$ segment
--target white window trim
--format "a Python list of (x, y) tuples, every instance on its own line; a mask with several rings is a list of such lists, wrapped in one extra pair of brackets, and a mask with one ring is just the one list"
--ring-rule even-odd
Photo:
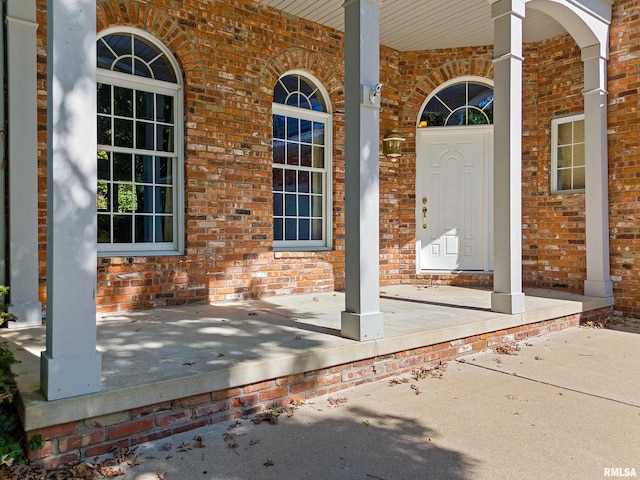
[[(278, 252), (323, 251), (332, 250), (332, 228), (333, 188), (332, 173), (333, 169), (332, 160), (332, 115), (329, 113), (294, 107), (273, 102), (272, 115), (283, 115), (311, 121), (322, 122), (325, 126), (325, 169), (320, 169), (309, 167), (303, 167), (309, 171), (318, 171), (322, 170), (326, 172), (325, 181), (323, 185), (324, 199), (323, 235), (324, 241), (304, 240), (290, 241), (273, 241), (273, 250)], [(324, 96), (324, 92), (317, 82), (316, 84)], [(295, 73), (290, 71), (287, 75)], [(272, 168), (275, 166), (272, 161)]]
[[(146, 39), (165, 54), (174, 70), (178, 84), (99, 68), (96, 69), (96, 83), (106, 83), (131, 88), (151, 88), (154, 92), (175, 96), (175, 117), (174, 134), (175, 156), (174, 209), (173, 223), (174, 231), (174, 242), (127, 244), (97, 243), (97, 258), (103, 258), (133, 256), (176, 256), (184, 254), (185, 221), (184, 152), (184, 98), (179, 67), (171, 52), (157, 39), (143, 31), (129, 27), (113, 27), (104, 30), (98, 35), (97, 40), (107, 35), (120, 33), (125, 34), (134, 34)], [(137, 150), (101, 146), (106, 152), (115, 150), (135, 152)]]
[(551, 194), (556, 195), (585, 193), (585, 189), (558, 190), (557, 180), (558, 160), (557, 156), (558, 152), (558, 126), (564, 124), (586, 119), (584, 113), (573, 115), (552, 119), (551, 126)]

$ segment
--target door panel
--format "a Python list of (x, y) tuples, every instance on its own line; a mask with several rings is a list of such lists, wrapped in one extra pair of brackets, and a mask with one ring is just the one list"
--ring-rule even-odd
[(489, 194), (492, 139), (492, 127), (478, 127), (464, 128), (452, 127), (441, 129), (432, 128), (418, 130), (417, 142), (418, 158), (417, 204), (418, 222), (418, 265), (420, 270), (487, 270), (490, 266), (490, 234)]

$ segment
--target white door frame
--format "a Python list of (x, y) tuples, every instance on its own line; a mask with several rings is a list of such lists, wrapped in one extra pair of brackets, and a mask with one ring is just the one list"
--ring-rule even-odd
[(416, 181), (415, 186), (416, 192), (415, 207), (416, 229), (416, 270), (418, 274), (434, 272), (449, 272), (462, 270), (426, 270), (421, 264), (422, 239), (421, 235), (423, 215), (421, 199), (423, 195), (420, 179), (427, 173), (422, 159), (427, 139), (436, 137), (440, 135), (458, 132), (462, 136), (466, 133), (485, 133), (490, 136), (485, 140), (485, 150), (483, 170), (483, 191), (484, 205), (483, 212), (484, 238), (483, 269), (478, 271), (488, 272), (493, 270), (493, 137), (493, 125), (476, 126), (430, 127), (417, 129), (416, 138)]

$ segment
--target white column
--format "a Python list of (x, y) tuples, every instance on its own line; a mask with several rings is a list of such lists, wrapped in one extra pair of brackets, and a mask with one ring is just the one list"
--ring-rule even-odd
[(96, 194), (97, 176), (96, 103), (96, 0), (47, 0), (48, 147), (47, 294), (47, 318), (46, 349), (41, 358), (41, 387), (48, 400), (53, 400), (100, 391), (101, 356), (96, 347), (96, 311), (95, 296), (96, 274)]
[(585, 144), (585, 188), (587, 276), (584, 286), (585, 295), (600, 297), (613, 297), (613, 287), (610, 277), (608, 194), (607, 110), (607, 94), (606, 90), (607, 72), (607, 59), (602, 55), (600, 45), (594, 45), (582, 49), (582, 59), (584, 63), (584, 78)]
[(344, 5), (345, 13), (345, 160), (346, 193), (345, 198), (346, 219), (345, 223), (346, 291), (345, 311), (341, 314), (341, 336), (361, 341), (381, 338), (383, 334), (383, 316), (380, 311), (379, 284), (379, 121), (380, 95), (375, 93), (379, 79), (379, 0), (347, 0)]
[(37, 168), (37, 103), (36, 16), (36, 0), (8, 0), (6, 4), (7, 56), (7, 77), (8, 177), (8, 211), (9, 279), (11, 311), (18, 318), (17, 322), (9, 322), (8, 327), (42, 324), (42, 306), (38, 299), (38, 232), (37, 193), (38, 189)]
[(513, 314), (525, 312), (524, 294), (522, 292), (522, 210), (521, 173), (522, 151), (522, 25), (525, 14), (525, 0), (500, 0), (492, 5), (492, 16), (494, 23), (494, 89), (495, 93), (494, 108), (494, 291), (492, 295), (492, 311)]

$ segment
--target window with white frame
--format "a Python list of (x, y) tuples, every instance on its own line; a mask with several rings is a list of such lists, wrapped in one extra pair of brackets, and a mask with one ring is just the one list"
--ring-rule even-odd
[(551, 187), (552, 193), (576, 193), (583, 192), (585, 187), (585, 143), (584, 114), (580, 114), (552, 120), (552, 183)]
[(183, 247), (182, 134), (182, 89), (175, 62), (164, 47), (143, 32), (125, 30), (103, 34), (97, 41), (97, 86), (98, 174), (97, 197), (98, 252), (100, 256), (129, 255), (180, 254)]
[(290, 73), (280, 78), (274, 88), (273, 105), (273, 224), (274, 248), (281, 250), (312, 250), (327, 249), (331, 247), (331, 117), (326, 96), (314, 79), (298, 73)]

